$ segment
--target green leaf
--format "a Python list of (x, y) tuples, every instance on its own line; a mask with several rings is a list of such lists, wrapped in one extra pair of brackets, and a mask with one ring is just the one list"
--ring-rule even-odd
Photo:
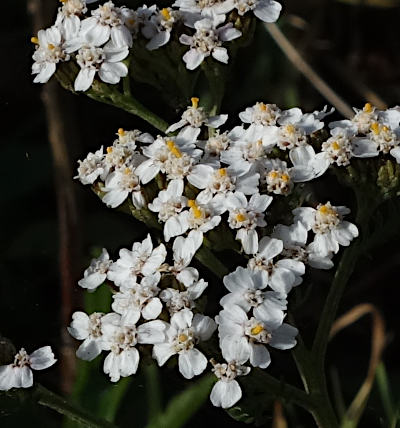
[(158, 415), (153, 421), (148, 424), (146, 428), (180, 428), (196, 413), (208, 398), (212, 386), (216, 380), (215, 376), (211, 375), (203, 377), (192, 386), (188, 388), (183, 392), (179, 394), (172, 399), (163, 413)]

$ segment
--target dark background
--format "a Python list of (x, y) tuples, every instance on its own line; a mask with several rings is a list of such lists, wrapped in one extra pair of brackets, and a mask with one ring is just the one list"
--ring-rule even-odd
[[(84, 306), (83, 292), (75, 285), (67, 296), (61, 290), (63, 268), (70, 267), (72, 280), (79, 280), (92, 255), (105, 246), (115, 256), (120, 247), (127, 246), (144, 236), (144, 229), (132, 219), (106, 208), (89, 189), (72, 180), (78, 159), (83, 159), (88, 152), (111, 144), (117, 128), (151, 130), (149, 126), (133, 116), (105, 105), (101, 105), (85, 97), (62, 93), (67, 113), (63, 123), (71, 138), (67, 146), (72, 172), (66, 188), (72, 188), (75, 195), (79, 222), (70, 229), (67, 218), (65, 235), (60, 235), (59, 221), (63, 222), (65, 206), (59, 200), (65, 200), (63, 181), (59, 179), (59, 163), (55, 169), (48, 134), (48, 123), (41, 96), (42, 86), (33, 84), (30, 71), (33, 48), (29, 41), (33, 33), (31, 17), (23, 0), (2, 1), (3, 16), (0, 43), (2, 55), (2, 66), (0, 70), (1, 142), (1, 169), (0, 312), (0, 334), (12, 341), (16, 348), (24, 347), (30, 352), (43, 345), (51, 345), (58, 356), (65, 345), (63, 318)], [(279, 25), (299, 51), (346, 102), (359, 108), (376, 93), (389, 107), (398, 104), (400, 99), (400, 8), (395, 1), (380, 3), (394, 7), (368, 7), (369, 2), (319, 0), (287, 1)], [(284, 56), (261, 25), (256, 30), (254, 44), (239, 52), (221, 111), (235, 114), (257, 101), (273, 102), (284, 108), (299, 106), (305, 111), (321, 109), (327, 102)], [(398, 353), (399, 250), (398, 229), (393, 231), (393, 239), (384, 243), (361, 261), (352, 279), (341, 308), (341, 312), (361, 302), (371, 302), (381, 310), (387, 323), (388, 342), (384, 357), (396, 396), (400, 397)], [(348, 404), (365, 376), (369, 357), (370, 325), (366, 318), (335, 339), (330, 348), (329, 366), (337, 369), (342, 382), (345, 400)], [(16, 406), (9, 400), (0, 401), (0, 426), (5, 427), (20, 427), (28, 422), (34, 426), (61, 426), (61, 420), (52, 412), (27, 403)], [(131, 383), (129, 396), (134, 402), (123, 401), (117, 423), (125, 424), (133, 406), (136, 410), (129, 426), (143, 426), (147, 417), (142, 409), (146, 406), (143, 375), (139, 374), (138, 379)], [(59, 392), (71, 387), (73, 371), (64, 363), (41, 373), (35, 373), (37, 379), (49, 388)], [(240, 426), (224, 412), (206, 404), (189, 425), (199, 427), (211, 420), (217, 420), (221, 426)], [(171, 123), (177, 114), (144, 85), (137, 84), (138, 97), (154, 107), (163, 118)], [(323, 288), (302, 309), (311, 313), (320, 310), (322, 299), (331, 279), (330, 274), (323, 274), (313, 288)], [(363, 426), (382, 426), (382, 406), (373, 392)], [(165, 400), (181, 388), (183, 383), (176, 380), (174, 369), (162, 370), (162, 382)], [(309, 427), (313, 424), (306, 415), (287, 409), (290, 427)], [(339, 191), (327, 181), (326, 188), (332, 192), (331, 200), (354, 206), (351, 193)], [(108, 383), (105, 375), (93, 368), (97, 380), (93, 385), (94, 397)], [(294, 370), (290, 356), (287, 362), (289, 372)], [(276, 367), (285, 371), (286, 359)], [(68, 257), (60, 265), (60, 254)], [(67, 241), (69, 249), (62, 248)]]

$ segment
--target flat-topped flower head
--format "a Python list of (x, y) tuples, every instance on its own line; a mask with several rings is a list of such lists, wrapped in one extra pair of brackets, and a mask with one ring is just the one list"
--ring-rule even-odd
[(34, 79), (34, 83), (46, 83), (54, 73), (56, 70), (56, 63), (67, 61), (71, 59), (64, 46), (64, 40), (60, 28), (54, 26), (45, 30), (40, 30), (37, 37), (32, 37), (31, 41), (36, 45), (36, 49), (32, 57), (34, 61), (32, 68), (32, 74), (36, 74)]
[(259, 19), (264, 22), (271, 23), (276, 21), (279, 17), (282, 8), (281, 4), (276, 1), (272, 0), (235, 0), (235, 6), (239, 15), (243, 15), (249, 11), (253, 11), (254, 15)]
[(348, 137), (342, 134), (342, 135), (333, 136), (323, 143), (321, 150), (326, 153), (331, 163), (335, 163), (339, 166), (346, 166), (350, 164), (350, 160), (353, 155), (352, 150), (352, 146)]
[(83, 340), (82, 344), (79, 347), (76, 352), (77, 357), (83, 360), (90, 361), (97, 357), (102, 352), (102, 336), (101, 325), (104, 314), (99, 312), (95, 312), (90, 315), (80, 311), (77, 311), (72, 316), (72, 321), (70, 325), (67, 329), (71, 336), (78, 340)]
[(242, 33), (238, 30), (234, 28), (232, 23), (229, 23), (219, 28), (216, 28), (219, 24), (223, 22), (224, 18), (222, 20), (214, 15), (213, 19), (207, 18), (197, 21), (194, 25), (196, 31), (193, 36), (182, 34), (179, 39), (182, 44), (190, 46), (189, 50), (183, 57), (186, 67), (190, 70), (194, 70), (203, 62), (206, 57), (211, 56), (218, 61), (227, 64), (229, 57), (226, 48), (222, 47), (222, 43), (233, 40), (241, 36)]
[(244, 366), (236, 361), (231, 361), (227, 363), (217, 363), (213, 360), (211, 360), (212, 367), (212, 372), (214, 373), (218, 380), (215, 385), (214, 385), (210, 395), (210, 399), (213, 405), (217, 407), (230, 408), (240, 400), (242, 396), (242, 392), (239, 384), (236, 380), (236, 377), (246, 375), (251, 371), (250, 367)]
[(23, 347), (14, 357), (14, 362), (8, 365), (0, 366), (0, 391), (7, 391), (13, 388), (30, 388), (33, 384), (33, 375), (32, 370), (43, 370), (55, 364), (56, 360), (50, 346), (46, 346), (38, 349), (29, 355)]
[(153, 347), (153, 358), (155, 358), (160, 366), (164, 365), (167, 360), (173, 355), (178, 354), (178, 364), (180, 373), (187, 379), (190, 379), (204, 371), (207, 365), (207, 358), (195, 346), (198, 342), (208, 340), (214, 332), (216, 328), (216, 324), (210, 317), (199, 314), (193, 315), (193, 312), (188, 309), (184, 309), (172, 315), (169, 327), (167, 328), (165, 336), (165, 343), (157, 344)]

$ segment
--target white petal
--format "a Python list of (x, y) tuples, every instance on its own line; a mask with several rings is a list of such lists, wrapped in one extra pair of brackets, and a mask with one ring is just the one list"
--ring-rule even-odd
[(266, 368), (270, 365), (271, 361), (270, 355), (265, 345), (250, 343), (250, 363), (255, 367)]
[(74, 87), (75, 91), (84, 91), (88, 90), (93, 82), (94, 77), (96, 72), (96, 70), (89, 69), (87, 68), (82, 68), (78, 74), (74, 83)]
[(157, 318), (158, 317), (162, 310), (162, 304), (159, 298), (151, 298), (147, 303), (142, 310), (142, 315), (144, 319), (149, 320), (153, 320)]
[(35, 351), (29, 356), (30, 360), (30, 365), (32, 369), (37, 370), (42, 370), (47, 368), (53, 365), (57, 361), (54, 357), (54, 353), (52, 351), (50, 346), (47, 346), (40, 348)]
[(213, 405), (217, 407), (227, 408), (231, 407), (240, 400), (242, 396), (242, 392), (240, 386), (236, 380), (226, 381), (219, 380), (214, 386), (212, 390), (210, 395), (210, 399)]
[(179, 369), (180, 373), (187, 379), (190, 379), (197, 375), (201, 374), (205, 369), (207, 365), (207, 359), (200, 351), (194, 348), (180, 354), (178, 359)]

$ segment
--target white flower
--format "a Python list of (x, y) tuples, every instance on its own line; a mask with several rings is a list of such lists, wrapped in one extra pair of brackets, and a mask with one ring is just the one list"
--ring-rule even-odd
[(238, 11), (239, 15), (243, 15), (249, 11), (253, 11), (254, 15), (262, 21), (269, 23), (275, 22), (279, 17), (282, 8), (281, 4), (273, 0), (236, 0), (235, 5)]
[(362, 110), (354, 108), (356, 114), (351, 120), (356, 127), (359, 133), (364, 134), (368, 133), (369, 130), (372, 123), (377, 120), (378, 113), (373, 105), (367, 102)]
[(182, 179), (188, 175), (193, 165), (201, 155), (201, 150), (197, 149), (195, 145), (196, 136), (184, 129), (175, 137), (168, 137), (164, 138), (159, 136), (154, 142), (147, 147), (143, 148), (142, 152), (148, 159), (139, 165), (136, 172), (143, 184), (150, 182), (159, 172), (166, 173), (168, 180), (178, 179)]
[(159, 295), (160, 299), (164, 302), (170, 314), (171, 315), (184, 309), (193, 309), (196, 305), (195, 300), (199, 298), (205, 289), (209, 284), (202, 279), (187, 288), (185, 291), (181, 291), (171, 288), (164, 289)]
[(145, 205), (145, 200), (142, 194), (139, 179), (135, 172), (129, 167), (127, 167), (122, 170), (116, 170), (109, 174), (106, 179), (102, 190), (105, 194), (101, 200), (108, 206), (112, 208), (117, 207), (123, 203), (130, 193), (132, 193), (132, 200), (135, 207), (139, 209)]
[(33, 375), (32, 370), (43, 370), (53, 365), (57, 361), (55, 358), (50, 346), (46, 346), (38, 349), (29, 355), (27, 353), (23, 347), (15, 356), (12, 364), (0, 366), (0, 391), (7, 391), (13, 388), (30, 388), (33, 384)]
[(71, 58), (66, 51), (64, 45), (64, 41), (60, 29), (56, 26), (52, 27), (38, 32), (38, 37), (32, 37), (32, 42), (36, 44), (36, 49), (32, 57), (34, 61), (32, 68), (32, 74), (36, 74), (34, 81), (34, 83), (46, 83), (54, 73), (56, 70), (56, 65), (60, 62), (67, 61)]
[(195, 14), (200, 14), (204, 16), (223, 15), (231, 11), (235, 6), (235, 0), (176, 0), (173, 6), (178, 7), (181, 11), (190, 13)]
[(299, 220), (292, 225), (288, 226), (278, 224), (273, 230), (272, 237), (283, 241), (284, 248), (281, 254), (285, 257), (302, 262), (309, 265), (314, 268), (319, 269), (329, 269), (333, 267), (332, 257), (333, 252), (323, 256), (318, 253), (314, 247), (313, 243), (307, 246), (308, 232), (304, 225)]
[(208, 340), (216, 329), (216, 324), (210, 317), (199, 314), (194, 315), (189, 309), (183, 309), (172, 316), (170, 325), (165, 332), (165, 343), (155, 344), (153, 348), (153, 358), (155, 358), (161, 367), (172, 355), (177, 354), (179, 355), (178, 359), (179, 371), (186, 379), (190, 379), (204, 371), (207, 365), (207, 359), (202, 352), (195, 348), (195, 344), (200, 341), (204, 341)]
[(339, 245), (348, 246), (354, 237), (358, 237), (358, 228), (353, 224), (343, 220), (343, 216), (351, 212), (348, 208), (341, 206), (332, 206), (329, 202), (318, 205), (317, 209), (306, 207), (297, 208), (293, 211), (294, 217), (294, 221), (301, 221), (307, 230), (312, 230), (315, 234), (313, 245), (314, 251), (323, 257), (329, 255), (330, 252), (337, 253), (339, 250)]
[(228, 131), (221, 133), (219, 129), (217, 129), (213, 136), (209, 137), (207, 141), (203, 142), (199, 142), (198, 144), (204, 146), (204, 151), (207, 156), (219, 156), (221, 152), (227, 150), (231, 140), (230, 140)]
[(329, 166), (330, 162), (325, 153), (321, 152), (316, 154), (312, 146), (307, 144), (303, 146), (293, 148), (289, 153), (289, 157), (293, 165), (291, 172), (292, 180), (295, 182), (304, 182), (312, 180), (321, 176), (325, 173)]
[(236, 127), (227, 135), (231, 138), (231, 143), (228, 149), (221, 153), (221, 161), (229, 165), (232, 170), (238, 175), (242, 175), (243, 173), (247, 172), (253, 167), (257, 170), (259, 169), (260, 163), (272, 149), (275, 143), (271, 141), (265, 130), (266, 129), (263, 125), (257, 124), (253, 124), (246, 130), (242, 127)]
[(242, 122), (252, 124), (267, 126), (275, 125), (277, 120), (281, 113), (280, 109), (274, 104), (265, 104), (262, 102), (257, 102), (253, 107), (249, 107), (245, 109), (245, 111), (240, 113), (239, 116)]
[(245, 376), (251, 371), (250, 367), (246, 367), (235, 361), (231, 361), (228, 363), (219, 364), (211, 360), (213, 367), (212, 371), (213, 371), (218, 380), (215, 385), (214, 385), (210, 395), (210, 399), (213, 405), (217, 407), (227, 408), (231, 407), (242, 398), (242, 392), (239, 383), (234, 379), (238, 376)]
[(76, 78), (74, 85), (74, 89), (77, 91), (85, 91), (89, 89), (97, 72), (101, 80), (107, 83), (114, 84), (118, 83), (121, 77), (127, 76), (128, 72), (127, 66), (121, 61), (127, 57), (129, 53), (129, 50), (126, 46), (120, 47), (110, 43), (102, 48), (85, 45), (80, 48), (76, 56), (77, 62), (81, 69)]
[(86, 158), (82, 161), (78, 160), (79, 165), (78, 168), (78, 175), (73, 178), (79, 179), (83, 185), (92, 184), (97, 180), (97, 178), (102, 176), (105, 170), (104, 168), (103, 161), (104, 159), (103, 148), (102, 146), (99, 150), (94, 153), (89, 153)]
[(286, 162), (278, 159), (265, 159), (262, 163), (261, 183), (266, 185), (268, 192), (276, 194), (286, 195), (290, 193), (294, 185), (292, 177), (292, 171), (287, 168)]
[(265, 236), (260, 241), (258, 247), (258, 251), (253, 258), (249, 260), (248, 265), (250, 269), (261, 271), (264, 279), (273, 290), (280, 293), (288, 294), (293, 287), (299, 285), (302, 281), (302, 276), (305, 272), (304, 262), (289, 258), (282, 258), (277, 261), (273, 260), (283, 252), (283, 242), (278, 239)]
[(148, 50), (154, 50), (168, 43), (170, 39), (170, 34), (173, 28), (174, 24), (178, 22), (181, 17), (180, 13), (168, 7), (155, 12), (149, 19), (145, 21), (142, 29), (142, 33), (146, 38), (151, 40), (145, 45)]
[(160, 343), (164, 341), (165, 331), (166, 324), (162, 321), (156, 320), (145, 323), (137, 327), (133, 325), (124, 324), (120, 315), (113, 313), (104, 316), (102, 325), (103, 341), (103, 349), (111, 351), (104, 360), (103, 371), (109, 375), (112, 382), (117, 382), (122, 377), (126, 377), (136, 373), (140, 359), (138, 350), (134, 347), (138, 344), (149, 344)]
[(238, 30), (234, 28), (232, 23), (229, 23), (219, 28), (215, 27), (225, 20), (221, 15), (218, 19), (215, 15), (213, 19), (206, 18), (198, 21), (194, 24), (196, 31), (193, 36), (182, 34), (179, 39), (182, 44), (190, 46), (189, 50), (183, 57), (186, 67), (190, 70), (194, 70), (202, 63), (205, 58), (211, 55), (215, 59), (226, 64), (229, 58), (226, 48), (222, 47), (222, 42), (230, 41), (240, 37), (242, 33)]
[(92, 259), (90, 265), (84, 272), (84, 278), (78, 281), (78, 285), (91, 291), (93, 291), (104, 282), (107, 276), (108, 270), (113, 261), (109, 259), (109, 255), (106, 249), (103, 248), (101, 255), (97, 258)]
[(193, 167), (193, 168), (187, 179), (192, 185), (199, 189), (204, 189), (199, 195), (205, 199), (210, 198), (217, 194), (220, 195), (226, 195), (234, 190), (239, 191), (247, 195), (258, 193), (259, 174), (250, 169), (247, 173), (236, 174), (233, 168), (214, 168), (208, 165), (199, 164)]
[(273, 199), (270, 195), (253, 194), (248, 202), (244, 193), (236, 192), (235, 193), (229, 194), (226, 199), (226, 206), (229, 211), (229, 219), (228, 217), (229, 226), (233, 229), (239, 229), (236, 236), (236, 239), (241, 241), (244, 250), (246, 254), (253, 254), (257, 251), (258, 243), (258, 236), (255, 227), (263, 227), (267, 224), (264, 219), (266, 210), (271, 203)]
[(176, 216), (171, 217), (166, 223), (164, 227), (164, 236), (166, 241), (168, 242), (170, 238), (181, 235), (189, 229), (194, 229), (202, 233), (201, 235), (215, 228), (221, 222), (221, 218), (220, 214), (226, 209), (218, 203), (216, 198), (204, 200), (199, 194), (195, 200), (188, 200), (188, 204), (189, 210), (184, 210)]
[(113, 263), (108, 272), (108, 278), (120, 287), (131, 287), (136, 284), (138, 275), (146, 276), (150, 276), (156, 273), (166, 258), (166, 247), (162, 244), (153, 249), (153, 245), (150, 235), (148, 234), (147, 238), (142, 241), (142, 243), (136, 242), (132, 245), (132, 251), (125, 249), (121, 249), (119, 253), (120, 258), (114, 263)]
[(113, 296), (112, 310), (121, 315), (122, 315), (122, 322), (129, 325), (136, 324), (141, 316), (146, 320), (152, 320), (157, 318), (160, 314), (162, 310), (162, 304), (160, 300), (157, 296), (160, 290), (157, 286), (160, 280), (160, 274), (157, 272), (156, 274), (144, 277), (139, 284), (137, 283), (120, 287), (120, 292), (115, 293)]
[(67, 329), (71, 336), (78, 340), (83, 340), (83, 343), (81, 344), (76, 352), (77, 357), (83, 360), (90, 361), (97, 357), (102, 352), (102, 335), (101, 328), (102, 320), (104, 313), (94, 312), (89, 317), (86, 313), (78, 311), (73, 314), (71, 325)]
[(246, 313), (253, 309), (254, 316), (261, 320), (268, 322), (272, 318), (279, 320), (281, 324), (285, 316), (284, 311), (287, 307), (287, 302), (285, 298), (285, 294), (281, 294), (273, 291), (265, 291), (268, 285), (268, 274), (265, 275), (266, 272), (247, 269), (239, 266), (235, 271), (225, 276), (223, 280), (225, 286), (230, 292), (221, 299), (220, 304), (225, 308), (234, 305), (240, 306)]
[(223, 357), (227, 360), (233, 359), (231, 356), (240, 355), (243, 363), (249, 360), (251, 365), (255, 367), (265, 368), (268, 367), (271, 361), (269, 352), (266, 346), (267, 344), (278, 349), (292, 349), (296, 344), (295, 338), (298, 332), (297, 329), (287, 324), (282, 324), (280, 317), (276, 318), (271, 316), (268, 322), (259, 320), (255, 316), (249, 319), (245, 311), (237, 305), (231, 305), (224, 308), (217, 317), (217, 321), (221, 348)]
[(212, 128), (217, 128), (221, 126), (225, 123), (228, 118), (228, 115), (221, 115), (213, 116), (209, 117), (202, 107), (198, 107), (199, 99), (200, 98), (194, 97), (191, 98), (192, 105), (185, 110), (180, 121), (171, 125), (166, 131), (167, 134), (175, 131), (180, 128), (188, 126), (188, 127), (192, 128), (192, 131), (195, 135), (195, 139), (199, 135), (201, 126), (205, 125)]
[(158, 212), (158, 219), (163, 222), (167, 222), (170, 218), (176, 215), (181, 212), (183, 208), (187, 206), (187, 198), (183, 196), (184, 184), (183, 180), (178, 179), (176, 180), (171, 180), (168, 185), (167, 189), (160, 191), (158, 195), (152, 202), (148, 204), (148, 209), (154, 212)]
[(124, 48), (132, 47), (132, 36), (129, 30), (124, 24), (124, 16), (121, 12), (121, 8), (115, 6), (112, 1), (108, 1), (91, 12), (92, 16), (83, 20), (81, 24), (81, 30), (80, 35), (87, 43), (93, 46), (100, 46), (105, 44), (111, 39), (112, 43), (116, 46)]
[(376, 144), (376, 146), (382, 153), (386, 154), (396, 147), (400, 144), (400, 140), (398, 136), (389, 126), (377, 122), (373, 122), (370, 127), (370, 133), (366, 136), (372, 141)]

